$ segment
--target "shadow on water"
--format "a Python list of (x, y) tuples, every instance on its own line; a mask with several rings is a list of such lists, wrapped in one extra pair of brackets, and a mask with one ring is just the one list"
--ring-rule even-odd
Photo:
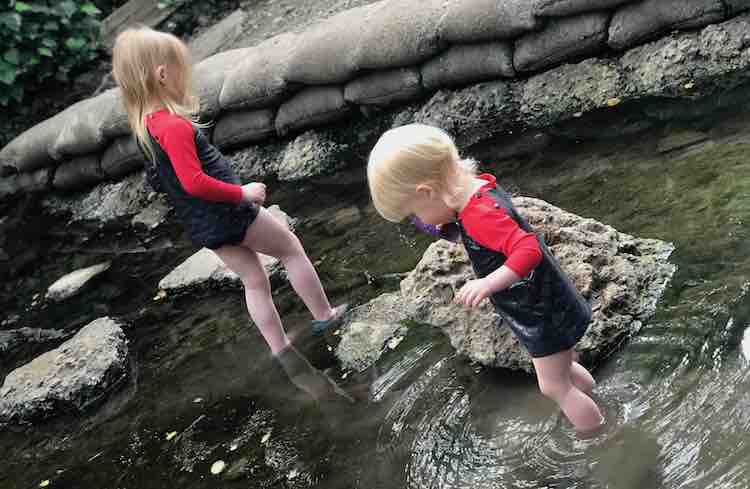
[[(367, 372), (341, 372), (326, 344), (309, 336), (306, 312), (286, 284), (276, 288), (275, 299), (302, 355), (358, 400), (354, 405), (340, 399), (316, 402), (286, 377), (248, 321), (239, 289), (207, 289), (158, 303), (152, 300), (159, 279), (192, 252), (175, 230), (166, 231), (174, 245), (146, 253), (86, 255), (84, 245), (57, 229), (61, 243), (50, 242), (43, 230), (34, 237), (46, 244), (4, 290), (0, 301), (19, 318), (13, 325), (74, 330), (103, 313), (124, 317), (133, 358), (129, 384), (94, 412), (0, 434), (0, 487), (32, 488), (47, 479), (50, 487), (156, 488), (171, 484), (185, 487), (466, 488), (748, 488), (750, 449), (745, 435), (750, 427), (750, 302), (747, 295), (750, 258), (745, 221), (750, 205), (750, 119), (726, 116), (700, 125), (667, 127), (629, 138), (581, 144), (559, 139), (530, 156), (504, 161), (491, 167), (506, 187), (604, 222), (626, 233), (674, 242), (678, 272), (652, 320), (617, 353), (597, 369), (596, 396), (609, 420), (602, 434), (587, 440), (579, 439), (559, 412), (538, 394), (533, 378), (479, 367), (456, 356), (445, 338), (428, 325), (410, 325), (405, 340)], [(408, 228), (389, 225), (374, 215), (361, 180), (351, 185), (322, 184), (314, 190), (276, 191), (269, 197), (300, 220), (298, 230), (334, 299), (360, 303), (397, 286), (399, 276), (413, 267), (429, 242)], [(35, 295), (68, 270), (112, 258), (113, 267), (70, 303), (26, 310)], [(332, 230), (327, 222), (332, 210), (353, 206), (362, 211), (360, 220)], [(475, 150), (487, 162), (499, 148), (490, 144)], [(220, 460), (226, 465), (218, 476), (210, 472)]]

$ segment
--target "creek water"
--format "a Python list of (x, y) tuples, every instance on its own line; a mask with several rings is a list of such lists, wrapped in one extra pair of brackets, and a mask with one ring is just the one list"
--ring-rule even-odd
[[(653, 318), (594, 371), (598, 384), (594, 393), (609, 420), (603, 433), (591, 439), (579, 439), (557, 409), (538, 393), (534, 380), (528, 376), (478, 367), (455, 355), (444, 336), (428, 325), (411, 324), (406, 339), (366, 373), (342, 372), (325, 342), (310, 337), (307, 314), (286, 285), (276, 287), (275, 300), (300, 352), (357, 400), (316, 402), (285, 377), (248, 321), (239, 289), (208, 289), (164, 301), (152, 301), (159, 280), (193, 251), (174, 230), (172, 245), (151, 252), (127, 253), (127, 236), (81, 247), (69, 234), (28, 210), (23, 233), (32, 234), (42, 250), (3, 293), (2, 304), (8, 313), (21, 316), (13, 326), (75, 329), (105, 313), (124, 318), (132, 356), (129, 383), (96, 409), (83, 415), (67, 414), (33, 428), (10, 429), (0, 433), (0, 487), (11, 489), (40, 486), (67, 488), (257, 487), (394, 488), (750, 488), (750, 367), (749, 232), (744, 222), (750, 212), (750, 117), (726, 114), (697, 124), (660, 127), (634, 137), (579, 144), (557, 140), (536, 154), (487, 166), (508, 189), (548, 201), (571, 212), (597, 219), (629, 234), (671, 241), (677, 248), (671, 259), (679, 267)], [(430, 241), (407, 227), (388, 224), (374, 214), (362, 183), (270, 193), (291, 215), (302, 219), (298, 231), (334, 300), (361, 303), (396, 287), (399, 274), (413, 267)], [(114, 265), (82, 294), (63, 305), (27, 309), (33, 296), (65, 272), (106, 259)], [(331, 233), (316, 217), (331, 207), (358, 206), (364, 217), (357, 223)], [(23, 354), (2, 359), (2, 375), (40, 351), (25, 349)], [(488, 163), (500, 148), (491, 142), (475, 148), (477, 157)], [(212, 475), (218, 461), (225, 462), (224, 471)]]

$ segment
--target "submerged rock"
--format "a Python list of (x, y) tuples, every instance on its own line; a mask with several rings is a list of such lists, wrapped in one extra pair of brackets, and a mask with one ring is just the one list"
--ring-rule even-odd
[(18, 347), (24, 344), (32, 343), (39, 344), (60, 340), (68, 337), (72, 334), (64, 331), (37, 328), (24, 327), (0, 332), (0, 354), (5, 356)]
[(105, 262), (72, 272), (62, 277), (56, 281), (47, 289), (45, 299), (55, 301), (62, 301), (73, 296), (77, 293), (93, 278), (107, 270), (111, 265), (110, 261)]
[[(207, 248), (202, 248), (182, 263), (159, 282), (159, 289), (168, 292), (178, 292), (186, 289), (213, 284), (218, 285), (227, 284), (240, 285), (240, 279), (238, 275), (228, 268), (220, 258), (214, 252)], [(280, 274), (282, 269), (278, 259), (267, 255), (259, 254), (262, 264), (270, 278)], [(267, 209), (277, 220), (289, 228), (293, 227), (294, 222), (288, 215), (277, 206), (273, 206)]]
[[(638, 238), (622, 233), (607, 225), (569, 213), (538, 199), (520, 197), (513, 200), (520, 212), (539, 233), (543, 234), (550, 249), (582, 294), (592, 305), (593, 321), (577, 349), (588, 363), (596, 362), (608, 354), (630, 335), (638, 331), (643, 321), (654, 312), (656, 303), (675, 271), (675, 266), (666, 261), (674, 248), (671, 244), (659, 240)], [(430, 246), (417, 266), (401, 283), (400, 292), (385, 294), (370, 302), (352, 317), (352, 323), (344, 333), (337, 351), (338, 358), (347, 365), (368, 365), (374, 362), (372, 355), (373, 347), (381, 352), (390, 335), (379, 336), (375, 330), (384, 328), (379, 324), (393, 325), (407, 319), (431, 324), (442, 329), (458, 352), (483, 365), (533, 372), (529, 356), (495, 312), (490, 302), (485, 300), (477, 309), (464, 308), (453, 302), (455, 294), (466, 281), (475, 277), (463, 246), (440, 240)], [(363, 348), (360, 341), (363, 337), (376, 339), (378, 344)], [(386, 330), (395, 334), (398, 328), (390, 327)]]
[(108, 392), (120, 385), (127, 376), (128, 344), (121, 327), (115, 320), (105, 317), (93, 321), (83, 328), (72, 338), (53, 350), (43, 354), (8, 374), (0, 392), (0, 425), (13, 424), (28, 424), (65, 412), (81, 412), (102, 400)]

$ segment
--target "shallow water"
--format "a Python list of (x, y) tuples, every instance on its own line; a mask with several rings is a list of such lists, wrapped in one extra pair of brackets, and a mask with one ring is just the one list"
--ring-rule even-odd
[[(596, 368), (596, 395), (609, 420), (601, 435), (581, 441), (551, 403), (542, 399), (530, 377), (477, 367), (454, 355), (445, 338), (427, 325), (410, 325), (406, 339), (364, 375), (340, 371), (324, 343), (314, 341), (306, 331), (307, 316), (286, 286), (277, 289), (276, 300), (301, 352), (359, 400), (352, 405), (344, 401), (315, 403), (284, 376), (245, 317), (239, 290), (209, 290), (167, 302), (152, 302), (158, 280), (192, 251), (180, 245), (150, 254), (85, 255), (71, 243), (49, 245), (37, 274), (26, 273), (13, 300), (5, 296), (2, 302), (22, 316), (19, 324), (76, 329), (103, 311), (125, 317), (133, 356), (131, 382), (95, 412), (82, 417), (68, 417), (33, 429), (0, 433), (0, 488), (29, 488), (49, 479), (49, 487), (92, 488), (213, 487), (438, 488), (750, 488), (750, 369), (749, 301), (750, 249), (745, 221), (750, 204), (750, 118), (725, 116), (697, 127), (667, 127), (634, 139), (582, 144), (557, 142), (541, 153), (491, 167), (507, 187), (604, 222), (630, 234), (674, 242), (678, 271), (655, 316), (620, 350)], [(398, 284), (394, 275), (412, 268), (429, 241), (410, 230), (383, 223), (372, 214), (361, 186), (316, 189), (317, 204), (354, 204), (366, 210), (364, 219), (340, 236), (329, 236), (318, 226), (301, 226), (299, 231), (334, 298), (360, 303)], [(115, 259), (113, 266), (92, 289), (69, 305), (23, 312), (32, 295), (71, 267), (92, 264), (106, 257)], [(659, 154), (659, 141), (686, 129), (705, 131), (708, 140), (687, 148)], [(294, 216), (310, 217), (309, 200), (279, 193), (270, 195)], [(211, 475), (211, 466), (220, 459), (228, 467), (219, 475)], [(492, 146), (476, 149), (484, 161), (491, 161)]]

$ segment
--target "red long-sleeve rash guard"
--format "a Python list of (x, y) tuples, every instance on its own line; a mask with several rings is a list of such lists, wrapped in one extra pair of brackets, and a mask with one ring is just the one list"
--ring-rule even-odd
[(197, 154), (195, 139), (195, 130), (190, 122), (181, 117), (163, 110), (147, 115), (146, 124), (149, 132), (162, 148), (169, 158), (179, 181), (186, 193), (201, 199), (214, 202), (226, 202), (238, 204), (242, 201), (243, 194), (241, 185), (227, 183), (205, 174)]
[(495, 178), (491, 175), (479, 175), (481, 179), (488, 180), (488, 183), (479, 190), (460, 213), (459, 218), (467, 233), (479, 244), (489, 249), (503, 254), (506, 258), (504, 265), (521, 277), (526, 277), (541, 261), (542, 255), (538, 240), (534, 234), (524, 231), (508, 213), (504, 208), (495, 206), (496, 202), (492, 196), (485, 194), (489, 190), (495, 188)]

